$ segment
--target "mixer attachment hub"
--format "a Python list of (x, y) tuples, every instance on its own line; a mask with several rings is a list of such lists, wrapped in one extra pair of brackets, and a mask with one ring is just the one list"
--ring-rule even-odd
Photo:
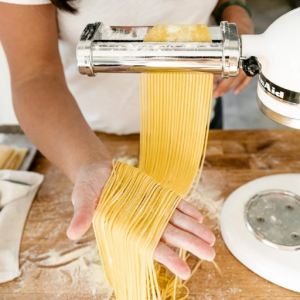
[(245, 221), (248, 229), (262, 242), (267, 245), (277, 249), (288, 250), (300, 250), (300, 197), (297, 195), (288, 191), (280, 190), (269, 190), (258, 193), (249, 200), (245, 208)]

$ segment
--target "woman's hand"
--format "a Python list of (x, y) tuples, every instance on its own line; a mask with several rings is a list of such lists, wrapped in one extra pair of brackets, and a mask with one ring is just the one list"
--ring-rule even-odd
[[(214, 84), (218, 83), (216, 87), (214, 88), (213, 95), (214, 99), (222, 96), (228, 92), (233, 88), (234, 88), (234, 94), (236, 95), (241, 92), (244, 88), (246, 88), (251, 81), (253, 77), (248, 77), (243, 70), (240, 69), (238, 76), (234, 77), (230, 77), (226, 79), (222, 79), (220, 77), (219, 75), (215, 75), (214, 78)], [(219, 79), (221, 79), (220, 81), (218, 82)]]
[(168, 244), (186, 250), (198, 257), (205, 260), (212, 261), (215, 256), (215, 252), (212, 247), (215, 242), (215, 235), (204, 225), (202, 223), (203, 218), (200, 212), (193, 206), (184, 200), (182, 200), (175, 211), (170, 220), (154, 253), (154, 259), (164, 265), (176, 275), (183, 279), (187, 279), (190, 275), (191, 272), (187, 264), (172, 250), (165, 244)]
[[(244, 8), (238, 5), (230, 5), (224, 9), (220, 19), (223, 21), (227, 21), (230, 23), (234, 23), (237, 25), (238, 33), (239, 35), (248, 34), (254, 34), (254, 29), (252, 21), (247, 12)], [(241, 68), (237, 77), (230, 77), (226, 79), (221, 79), (219, 75), (214, 77), (214, 85), (220, 78), (221, 80), (218, 83), (213, 92), (213, 97), (216, 98), (222, 96), (233, 88), (234, 88), (234, 94), (236, 95), (239, 93), (251, 82), (252, 78), (247, 76)], [(220, 5), (224, 3), (228, 2), (228, 0), (219, 0), (214, 12), (215, 13)], [(247, 1), (241, 0), (245, 3)]]
[(112, 170), (112, 161), (108, 160), (108, 161), (101, 163), (88, 165), (84, 167), (79, 171), (75, 184), (72, 195), (72, 201), (74, 208), (74, 214), (71, 222), (67, 232), (68, 237), (73, 240), (77, 239), (84, 235), (91, 225), (95, 209), (96, 209), (100, 196), (102, 190), (109, 177)]
[[(203, 218), (200, 212), (193, 206), (186, 201), (182, 200), (172, 216), (163, 234), (154, 254), (154, 259), (163, 264), (178, 276), (184, 279), (188, 278), (190, 274), (190, 270), (186, 263), (172, 250), (165, 244), (168, 244), (188, 251), (200, 258), (210, 261), (214, 259), (215, 252), (212, 246), (215, 241), (215, 236), (210, 230), (201, 223)], [(93, 217), (94, 211), (96, 209), (101, 192), (112, 171), (112, 162), (108, 161), (103, 163), (89, 165), (81, 169), (77, 177), (72, 196), (72, 202), (74, 206), (74, 214), (72, 220), (68, 229), (67, 234), (70, 239), (77, 239), (84, 235), (91, 225)]]

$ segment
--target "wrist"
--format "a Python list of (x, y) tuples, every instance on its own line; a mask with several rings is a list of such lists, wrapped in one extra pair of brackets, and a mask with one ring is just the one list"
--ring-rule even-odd
[[(111, 160), (105, 160), (107, 161), (96, 162), (92, 164), (88, 164), (83, 166), (79, 169), (77, 174), (76, 177), (75, 182), (79, 180), (84, 180), (88, 179), (89, 182), (93, 182), (94, 180), (99, 181), (99, 180), (103, 181), (103, 187), (104, 185), (108, 179), (113, 169), (113, 161)], [(96, 182), (94, 186), (97, 186)]]
[(102, 170), (104, 174), (105, 173), (109, 172), (110, 173), (112, 169), (112, 158), (108, 155), (104, 155), (100, 153), (94, 153), (85, 158), (81, 160), (75, 166), (74, 164), (74, 169), (70, 171), (69, 178), (74, 184), (78, 177), (78, 175), (91, 169), (95, 169)]
[(71, 152), (68, 161), (66, 165), (67, 169), (66, 171), (67, 175), (72, 182), (75, 183), (79, 173), (90, 166), (98, 165), (101, 168), (112, 168), (112, 157), (103, 144), (96, 135), (92, 132), (86, 132), (86, 136), (91, 135), (90, 137), (86, 139), (86, 142), (82, 141), (75, 147), (76, 151)]

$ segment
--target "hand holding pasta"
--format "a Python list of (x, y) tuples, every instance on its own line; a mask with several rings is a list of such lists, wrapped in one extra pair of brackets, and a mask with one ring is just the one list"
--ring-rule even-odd
[[(154, 259), (164, 265), (175, 274), (183, 279), (187, 279), (190, 274), (190, 269), (179, 255), (169, 248), (167, 244), (186, 250), (203, 259), (211, 261), (215, 255), (214, 249), (210, 246), (214, 244), (215, 238), (212, 232), (201, 223), (203, 218), (200, 212), (193, 206), (182, 199), (173, 214), (158, 244), (154, 253)], [(89, 228), (93, 219), (94, 211), (98, 203), (101, 192), (112, 170), (112, 166), (108, 162), (105, 164), (96, 164), (87, 166), (79, 172), (72, 196), (72, 200), (74, 207), (74, 215), (67, 233), (70, 239), (79, 239)]]

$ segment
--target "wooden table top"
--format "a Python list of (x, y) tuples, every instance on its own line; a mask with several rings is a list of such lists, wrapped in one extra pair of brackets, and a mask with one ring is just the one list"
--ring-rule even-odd
[[(73, 208), (71, 202), (72, 185), (43, 155), (37, 155), (31, 170), (45, 175), (45, 179), (30, 210), (23, 235), (20, 253), (20, 264), (22, 275), (13, 281), (0, 285), (0, 299), (7, 300), (21, 300), (80, 299), (86, 300), (95, 299), (102, 300), (110, 298), (103, 295), (101, 288), (86, 282), (88, 276), (96, 276), (91, 270), (88, 262), (84, 263), (85, 269), (75, 266), (70, 274), (71, 266), (64, 268), (58, 265), (47, 267), (41, 265), (40, 261), (44, 260), (52, 253), (59, 253), (63, 255), (75, 249), (94, 243), (94, 235), (92, 229), (78, 241), (69, 241), (65, 233), (72, 216)], [(207, 194), (215, 200), (225, 198), (237, 188), (247, 182), (256, 178), (272, 174), (300, 172), (300, 131), (292, 130), (275, 130), (219, 131), (210, 131), (207, 153), (200, 185), (202, 194)], [(211, 263), (205, 262), (189, 282), (190, 292), (189, 300), (207, 299), (218, 300), (252, 299), (261, 300), (272, 299), (285, 300), (300, 299), (300, 294), (284, 289), (269, 282), (255, 274), (235, 259), (226, 247), (219, 233), (217, 231), (217, 240), (215, 247), (217, 253), (216, 260), (225, 275), (220, 277)], [(98, 134), (100, 137), (114, 158), (125, 156), (138, 156), (139, 150), (139, 135), (119, 136)]]

